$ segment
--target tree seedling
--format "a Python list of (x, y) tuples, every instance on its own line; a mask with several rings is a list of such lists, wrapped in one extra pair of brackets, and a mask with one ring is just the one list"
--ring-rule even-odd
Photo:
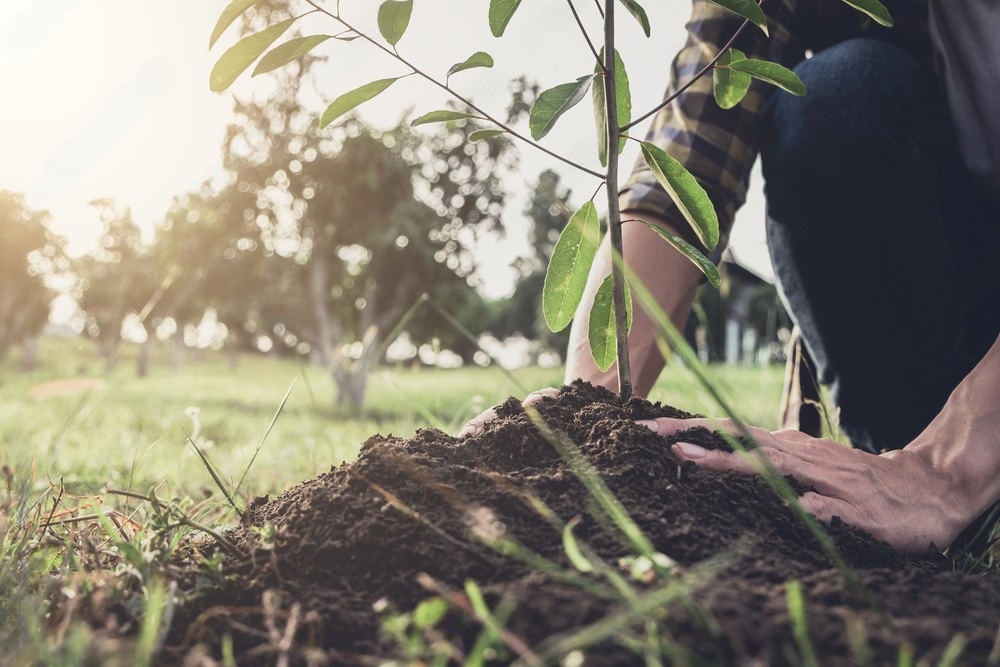
[[(378, 95), (404, 76), (417, 76), (450, 94), (460, 108), (425, 112), (412, 125), (478, 119), (493, 126), (470, 134), (469, 141), (485, 141), (506, 133), (601, 181), (607, 197), (606, 233), (611, 237), (612, 269), (590, 306), (589, 342), (597, 366), (606, 371), (617, 359), (620, 395), (626, 401), (632, 394), (627, 341), (631, 320), (631, 301), (626, 283), (619, 204), (619, 155), (630, 138), (627, 131), (669, 104), (701, 77), (712, 71), (715, 100), (725, 109), (740, 104), (754, 77), (798, 96), (806, 89), (796, 75), (779, 64), (750, 58), (732, 47), (740, 33), (750, 25), (768, 34), (767, 20), (758, 3), (751, 0), (710, 0), (745, 19), (727, 45), (706, 65), (650, 111), (633, 119), (628, 73), (616, 47), (616, 12), (619, 2), (650, 37), (652, 29), (645, 10), (637, 0), (595, 0), (603, 21), (603, 46), (597, 49), (572, 0), (567, 0), (575, 20), (590, 48), (587, 69), (579, 78), (540, 92), (529, 112), (530, 139), (452, 88), (451, 76), (473, 69), (493, 67), (493, 56), (479, 50), (449, 68), (442, 78), (435, 78), (402, 55), (398, 48), (408, 28), (414, 7), (413, 0), (383, 0), (377, 12), (378, 35), (366, 33), (342, 13), (339, 0), (327, 6), (317, 0), (303, 0), (308, 10), (239, 40), (221, 56), (210, 74), (210, 89), (223, 92), (257, 61), (253, 76), (287, 65), (332, 39), (367, 42), (410, 70), (406, 75), (375, 80), (340, 95), (320, 114), (320, 127), (327, 126)], [(556, 332), (569, 325), (583, 301), (584, 289), (602, 237), (597, 209), (593, 201), (599, 190), (572, 217), (559, 238), (548, 265), (541, 297), (547, 325)], [(715, 209), (704, 189), (680, 162), (654, 143), (640, 141), (642, 157), (704, 247), (711, 252), (719, 242), (719, 225)], [(577, 163), (539, 144), (566, 112), (581, 102), (589, 93), (594, 103), (597, 156), (601, 171)], [(699, 249), (658, 225), (648, 225), (666, 242), (694, 263), (717, 288), (721, 280), (717, 268)], [(300, 36), (270, 48), (300, 17), (320, 13), (340, 28), (336, 34)], [(504, 36), (522, 0), (490, 0), (486, 19), (494, 37)], [(259, 0), (234, 0), (223, 11), (210, 37), (210, 49), (229, 26)], [(882, 25), (892, 25), (889, 13), (878, 0), (843, 0)]]

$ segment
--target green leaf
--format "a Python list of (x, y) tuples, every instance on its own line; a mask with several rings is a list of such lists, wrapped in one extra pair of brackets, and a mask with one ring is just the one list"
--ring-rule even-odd
[(254, 76), (274, 70), (298, 59), (320, 44), (331, 38), (331, 35), (314, 35), (293, 39), (273, 49), (264, 56), (257, 65), (252, 74)]
[(488, 53), (480, 51), (472, 55), (464, 61), (454, 65), (449, 69), (446, 76), (449, 77), (458, 72), (474, 68), (490, 68), (494, 66), (494, 60)]
[(582, 298), (590, 270), (600, 242), (600, 223), (596, 207), (592, 201), (585, 204), (575, 212), (561, 234), (554, 248), (545, 275), (542, 297), (543, 313), (548, 327), (553, 331), (560, 331), (570, 324)]
[(296, 18), (290, 18), (259, 32), (243, 38), (225, 52), (214, 66), (210, 75), (210, 89), (214, 92), (221, 92), (225, 90), (275, 41), (295, 22)]
[(413, 127), (425, 124), (443, 122), (466, 119), (476, 117), (474, 115), (462, 112), (450, 110), (437, 110), (424, 114), (410, 123)]
[(491, 139), (496, 137), (505, 133), (505, 130), (491, 129), (482, 129), (471, 132), (468, 136), (468, 140), (474, 142)]
[(479, 586), (472, 580), (468, 578), (465, 582), (465, 592), (474, 611), (480, 619), (493, 617)]
[(622, 3), (641, 25), (646, 37), (649, 37), (651, 33), (649, 20), (644, 9), (636, 0), (621, 0)]
[(400, 77), (377, 80), (364, 85), (340, 96), (333, 101), (323, 113), (319, 123), (322, 129), (347, 112), (381, 93)]
[(573, 532), (574, 527), (579, 523), (579, 517), (575, 517), (565, 525), (562, 534), (562, 540), (563, 548), (567, 556), (574, 567), (581, 572), (586, 573), (591, 572), (595, 569), (590, 562), (582, 553)]
[(409, 23), (412, 11), (413, 4), (412, 0), (386, 0), (378, 9), (378, 27), (383, 37), (390, 45), (395, 46), (401, 39)]
[(728, 68), (733, 62), (747, 59), (741, 51), (731, 48), (725, 52), (718, 61), (713, 73), (713, 91), (716, 102), (722, 109), (729, 109), (734, 107), (741, 101), (748, 91), (751, 81), (751, 77), (748, 73)]
[[(589, 341), (594, 362), (602, 372), (608, 370), (614, 362), (617, 356), (617, 337), (612, 288), (612, 277), (609, 273), (597, 292), (590, 314), (589, 325)], [(626, 281), (625, 288), (625, 298), (627, 329), (631, 330), (633, 308), (630, 288)]]
[(584, 97), (596, 75), (591, 74), (578, 78), (575, 82), (563, 84), (542, 92), (535, 101), (529, 111), (529, 126), (533, 139), (538, 140), (547, 134), (561, 115), (574, 106)]
[(656, 145), (642, 141), (641, 148), (644, 159), (649, 166), (653, 175), (675, 203), (683, 216), (694, 230), (703, 244), (710, 250), (715, 248), (719, 239), (719, 229), (716, 211), (704, 189), (683, 165)]
[(416, 627), (422, 629), (432, 628), (438, 624), (444, 617), (447, 613), (449, 607), (447, 601), (436, 597), (420, 602), (413, 613), (413, 622)]
[(694, 247), (678, 236), (656, 224), (643, 219), (637, 220), (658, 234), (666, 241), (691, 261), (703, 272), (714, 287), (719, 288), (722, 280), (718, 269), (715, 264)]
[(359, 35), (355, 34), (342, 35), (335, 36), (335, 39), (346, 42), (350, 42), (355, 40), (359, 38)]
[(521, 0), (491, 0), (489, 10), (489, 23), (492, 34), (496, 37), (502, 36), (510, 20), (520, 4)]
[[(605, 85), (605, 78), (601, 75), (601, 66), (597, 65), (595, 71), (597, 75), (594, 80), (592, 93), (598, 141), (598, 154), (602, 166), (607, 166), (609, 135), (609, 130), (607, 122), (607, 105)], [(616, 49), (615, 56), (616, 101), (618, 122), (619, 127), (623, 127), (631, 121), (631, 100), (628, 76), (619, 54)], [(624, 149), (627, 140), (623, 137), (619, 141), (619, 154)], [(604, 57), (604, 49), (601, 53), (602, 62)]]
[(248, 9), (259, 1), (257, 0), (233, 0), (222, 12), (211, 34), (209, 48), (211, 50), (218, 39), (232, 23)]
[(753, 59), (735, 60), (729, 65), (732, 69), (746, 73), (753, 77), (772, 84), (797, 96), (805, 95), (806, 87), (795, 73), (779, 64), (768, 61)]
[(757, 26), (763, 31), (765, 35), (769, 34), (765, 15), (759, 5), (752, 0), (710, 0), (715, 4), (725, 8), (741, 16)]
[(891, 27), (895, 24), (888, 10), (882, 3), (877, 0), (842, 0), (848, 5), (867, 15), (881, 25), (887, 27)]

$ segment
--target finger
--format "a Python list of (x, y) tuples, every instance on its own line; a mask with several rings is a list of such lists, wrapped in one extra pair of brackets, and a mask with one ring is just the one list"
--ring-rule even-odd
[(529, 394), (526, 397), (523, 402), (524, 405), (531, 405), (539, 403), (545, 398), (557, 398), (561, 389), (553, 387), (549, 387), (543, 389), (537, 390)]
[(483, 430), (486, 424), (497, 417), (496, 409), (490, 408), (474, 418), (468, 421), (458, 434), (457, 438), (473, 437), (479, 435)]
[(870, 528), (857, 511), (851, 504), (841, 499), (812, 492), (807, 492), (800, 497), (799, 501), (805, 511), (825, 523), (829, 523), (835, 516), (840, 518), (847, 523), (862, 528)]
[(770, 447), (762, 447), (746, 453), (739, 453), (716, 450), (708, 450), (691, 443), (679, 442), (672, 446), (672, 452), (683, 461), (692, 461), (701, 468), (720, 472), (731, 471), (747, 474), (759, 474), (768, 470), (768, 464), (780, 474), (792, 476), (801, 482), (825, 493), (835, 490), (828, 480), (828, 470), (781, 450)]
[[(649, 420), (637, 420), (637, 424), (644, 426), (662, 436), (667, 436), (695, 428), (704, 428), (714, 432), (721, 432), (739, 437), (744, 435), (744, 431), (734, 420), (724, 419), (712, 419), (700, 418), (682, 419), (662, 417)], [(744, 425), (745, 432), (749, 433), (753, 439), (762, 444), (770, 439), (770, 433), (764, 429)]]

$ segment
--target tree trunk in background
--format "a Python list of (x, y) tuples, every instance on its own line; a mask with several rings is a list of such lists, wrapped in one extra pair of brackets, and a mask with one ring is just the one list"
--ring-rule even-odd
[(309, 295), (316, 327), (316, 346), (320, 357), (320, 361), (324, 367), (330, 368), (333, 362), (333, 351), (331, 323), (327, 307), (327, 296), (329, 292), (327, 258), (321, 253), (314, 253), (312, 258), (309, 276)]
[(354, 362), (353, 366), (341, 365), (335, 368), (332, 373), (337, 389), (335, 408), (340, 409), (348, 408), (352, 410), (359, 410), (363, 404), (370, 375), (379, 361), (382, 339), (382, 334), (376, 332), (369, 336), (365, 343), (361, 359)]
[(227, 338), (225, 345), (226, 349), (228, 362), (230, 369), (234, 370), (239, 367), (240, 357), (240, 342), (239, 338), (231, 334)]
[(38, 347), (39, 345), (37, 337), (31, 337), (24, 340), (21, 345), (21, 368), (22, 372), (32, 372), (37, 369), (38, 363)]
[(346, 410), (357, 411), (363, 406), (367, 381), (367, 377), (359, 372), (340, 368), (333, 375), (337, 387), (337, 391), (335, 407), (339, 410)]
[(137, 378), (143, 378), (148, 377), (150, 369), (153, 349), (155, 340), (151, 334), (140, 346), (139, 353), (137, 359)]
[(170, 364), (173, 371), (180, 371), (183, 365), (185, 348), (184, 341), (184, 335), (183, 328), (178, 324), (176, 330), (171, 338)]

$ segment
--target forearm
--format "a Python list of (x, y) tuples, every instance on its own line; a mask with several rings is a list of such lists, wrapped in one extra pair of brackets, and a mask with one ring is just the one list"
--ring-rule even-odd
[(950, 486), (956, 490), (952, 501), (970, 522), (1000, 499), (1000, 337), (987, 354), (953, 392), (941, 412), (913, 443), (907, 446), (905, 450), (919, 455), (950, 482)]
[[(653, 232), (637, 221), (623, 224), (623, 249), (626, 263), (641, 279), (676, 326), (682, 330), (688, 317), (701, 275), (691, 262), (667, 244)], [(567, 354), (566, 383), (578, 378), (618, 391), (617, 365), (613, 365), (607, 372), (601, 372), (594, 363), (588, 341), (588, 325), (591, 304), (598, 289), (611, 269), (610, 247), (606, 238), (591, 269), (583, 301), (584, 307), (579, 310), (573, 322)], [(633, 386), (637, 395), (646, 396), (652, 387), (664, 365), (664, 361), (657, 345), (654, 328), (649, 318), (640, 308), (636, 308), (633, 317), (633, 324), (629, 339)], [(623, 219), (636, 218), (637, 214), (623, 212)]]

